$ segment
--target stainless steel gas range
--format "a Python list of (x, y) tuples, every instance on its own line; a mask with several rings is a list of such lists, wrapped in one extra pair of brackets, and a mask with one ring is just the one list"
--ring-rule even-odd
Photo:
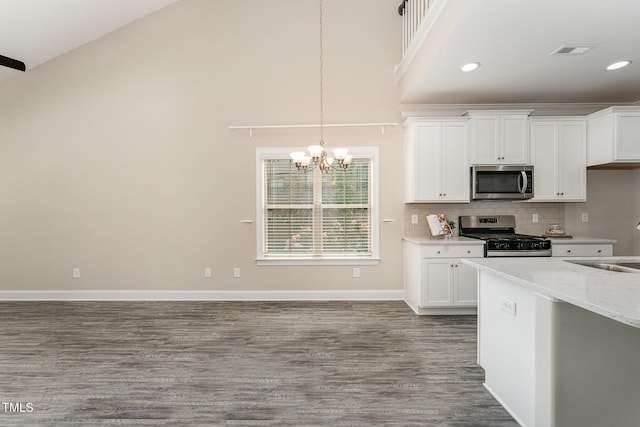
[(485, 257), (519, 257), (542, 256), (551, 256), (551, 244), (550, 240), (537, 236), (528, 235), (515, 233), (516, 224), (514, 215), (497, 215), (493, 216), (459, 216), (459, 235), (466, 237), (485, 240)]

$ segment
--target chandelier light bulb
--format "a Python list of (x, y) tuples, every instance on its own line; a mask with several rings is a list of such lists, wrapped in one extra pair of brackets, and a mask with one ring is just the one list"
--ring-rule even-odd
[(321, 145), (312, 145), (307, 147), (309, 153), (312, 158), (316, 158), (320, 157), (324, 149)]
[(334, 153), (336, 159), (340, 160), (344, 160), (344, 159), (348, 152), (348, 149), (342, 148), (337, 148), (333, 150), (333, 154)]
[(292, 152), (291, 154), (290, 152), (290, 156), (294, 162), (295, 163), (301, 163), (306, 154), (303, 152)]

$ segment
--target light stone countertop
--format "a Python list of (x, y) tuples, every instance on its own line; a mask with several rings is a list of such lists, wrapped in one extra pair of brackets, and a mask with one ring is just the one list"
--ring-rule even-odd
[(418, 235), (408, 235), (403, 237), (403, 240), (413, 243), (423, 245), (477, 245), (482, 246), (486, 242), (483, 240), (457, 236), (452, 236), (448, 239), (441, 237), (433, 237), (423, 234)]
[(613, 239), (598, 238), (592, 237), (588, 237), (576, 236), (571, 238), (563, 237), (547, 237), (552, 243), (552, 245), (573, 244), (613, 244), (617, 243), (617, 240)]
[[(449, 244), (472, 244), (483, 245), (485, 240), (474, 239), (466, 237), (454, 236), (447, 240), (441, 237), (433, 237), (428, 235), (415, 233), (417, 234), (409, 234), (404, 236), (403, 239), (412, 243), (426, 245)], [(613, 239), (591, 237), (575, 236), (570, 238), (554, 238), (552, 237), (548, 238), (552, 243), (552, 245), (575, 244), (613, 244), (617, 243), (617, 240)]]
[(505, 278), (541, 294), (563, 301), (634, 327), (640, 328), (640, 273), (613, 272), (575, 264), (566, 261), (586, 260), (613, 263), (617, 261), (640, 262), (640, 255), (631, 257), (571, 258), (550, 257), (536, 258), (517, 257), (499, 258), (471, 258), (461, 260), (466, 264)]

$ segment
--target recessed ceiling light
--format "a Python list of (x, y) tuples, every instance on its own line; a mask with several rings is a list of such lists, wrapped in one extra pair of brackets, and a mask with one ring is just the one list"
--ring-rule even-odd
[(473, 62), (472, 63), (468, 63), (464, 65), (461, 67), (461, 71), (466, 72), (470, 72), (475, 70), (479, 68), (480, 64), (481, 63)]
[(616, 70), (627, 66), (631, 64), (631, 61), (629, 60), (626, 60), (622, 61), (616, 62), (606, 67), (606, 70), (609, 71)]

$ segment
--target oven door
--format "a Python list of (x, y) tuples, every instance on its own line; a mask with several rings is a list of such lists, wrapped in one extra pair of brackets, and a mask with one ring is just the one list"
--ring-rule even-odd
[(533, 166), (513, 166), (497, 165), (495, 166), (473, 166), (471, 175), (472, 193), (472, 198), (476, 200), (481, 199), (528, 199), (533, 197)]

